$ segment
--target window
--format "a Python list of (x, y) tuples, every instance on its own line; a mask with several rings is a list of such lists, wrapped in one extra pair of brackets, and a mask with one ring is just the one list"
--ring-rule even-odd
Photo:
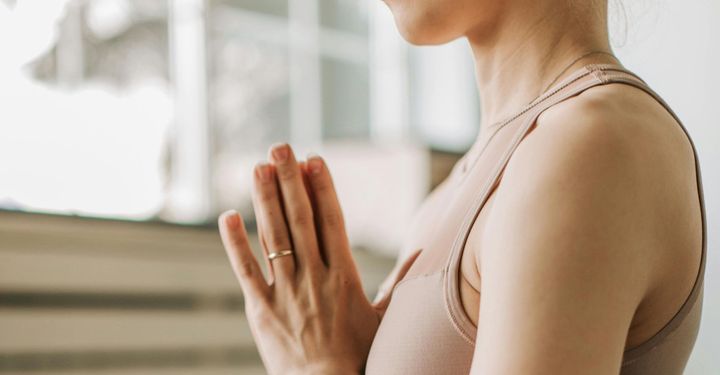
[[(476, 118), (466, 112), (476, 106), (475, 95), (439, 101), (433, 93), (449, 99), (434, 87), (472, 90), (471, 67), (429, 57), (433, 51), (410, 49), (396, 31), (392, 17), (384, 4), (336, 0), (64, 0), (48, 5), (39, 0), (30, 0), (14, 3), (0, 3), (0, 46), (9, 58), (2, 61), (7, 82), (0, 89), (6, 109), (0, 113), (0, 180), (0, 207), (14, 209), (140, 220), (152, 219), (193, 224), (211, 222), (219, 211), (233, 206), (251, 218), (249, 172), (273, 142), (290, 141), (301, 157), (308, 151), (321, 151), (334, 170), (353, 236), (393, 248), (398, 245), (405, 225), (429, 187), (427, 146), (458, 151), (470, 144)], [(401, 193), (389, 198), (388, 183)]]

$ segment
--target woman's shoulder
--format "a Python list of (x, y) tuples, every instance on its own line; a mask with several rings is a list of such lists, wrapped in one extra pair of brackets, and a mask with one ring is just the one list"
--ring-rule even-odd
[(505, 168), (476, 249), (482, 275), (479, 332), (492, 339), (511, 340), (532, 350), (538, 347), (537, 343), (557, 342), (569, 350), (588, 346), (614, 348), (624, 344), (628, 347), (644, 342), (658, 332), (674, 316), (692, 289), (697, 270), (698, 253), (687, 250), (699, 249), (697, 196), (691, 148), (674, 118), (649, 95), (630, 87), (615, 84), (593, 88), (547, 110), (538, 120), (535, 127), (521, 142)]
[[(649, 94), (627, 85), (612, 84), (592, 88), (545, 111), (538, 119), (535, 127), (520, 143), (507, 165), (500, 183), (491, 215), (500, 216), (496, 222), (524, 228), (532, 222), (535, 229), (547, 232), (561, 228), (562, 237), (592, 237), (619, 258), (635, 263), (641, 268), (648, 264), (670, 264), (679, 257), (668, 248), (686, 249), (699, 241), (699, 212), (694, 157), (689, 140), (671, 114)], [(654, 283), (663, 270), (647, 269), (647, 282)], [(684, 260), (689, 264), (694, 261), (695, 253), (684, 251), (692, 256)], [(653, 257), (659, 262), (646, 262)], [(575, 248), (568, 250), (580, 255)], [(487, 233), (501, 233), (499, 229)]]
[[(672, 115), (649, 94), (627, 85), (611, 84), (590, 89), (547, 110), (537, 121), (536, 126), (520, 144), (507, 165), (489, 221), (498, 227), (488, 231), (490, 238), (508, 228), (521, 228), (529, 246), (542, 241), (553, 245), (537, 253), (552, 257), (554, 270), (580, 268), (576, 274), (578, 282), (589, 267), (625, 280), (629, 293), (653, 302), (655, 307), (647, 311), (640, 308), (636, 316), (645, 331), (629, 334), (629, 343), (640, 342), (659, 329), (677, 310), (692, 288), (697, 271), (702, 234), (694, 156), (689, 139)], [(524, 250), (517, 255), (518, 262), (528, 261)], [(483, 254), (483, 263), (490, 259)]]
[[(671, 113), (651, 95), (635, 87), (623, 84), (608, 84), (591, 88), (578, 95), (547, 109), (536, 121), (536, 127), (523, 139), (510, 160), (503, 176), (509, 194), (524, 194), (523, 190), (531, 189), (530, 193), (539, 191), (538, 187), (567, 189), (560, 199), (599, 199), (605, 202), (625, 202), (624, 213), (633, 212), (644, 218), (647, 212), (655, 212), (657, 220), (670, 220), (682, 212), (690, 222), (697, 220), (697, 185), (694, 154), (690, 140)], [(595, 208), (608, 209), (607, 203)], [(669, 223), (655, 223), (660, 227)], [(668, 217), (661, 216), (667, 210)]]
[(536, 135), (544, 135), (570, 142), (589, 142), (588, 147), (595, 152), (592, 145), (610, 147), (616, 151), (625, 151), (630, 157), (635, 154), (649, 156), (656, 153), (671, 154), (676, 158), (693, 159), (693, 152), (688, 138), (671, 113), (661, 103), (648, 93), (636, 87), (621, 83), (611, 83), (590, 88), (575, 96), (547, 109), (537, 120)]
[[(637, 188), (643, 189), (643, 183), (652, 185), (661, 181), (685, 183), (694, 181), (694, 156), (690, 140), (671, 113), (656, 99), (642, 90), (626, 84), (617, 83), (593, 87), (544, 111), (537, 120), (536, 127), (521, 144), (517, 152), (516, 167), (522, 160), (532, 164), (543, 163), (545, 168), (564, 168), (575, 162), (582, 163), (582, 168), (590, 172), (599, 172), (604, 168), (613, 168), (615, 178), (626, 178), (628, 173), (632, 175)], [(614, 176), (604, 175), (608, 179)]]

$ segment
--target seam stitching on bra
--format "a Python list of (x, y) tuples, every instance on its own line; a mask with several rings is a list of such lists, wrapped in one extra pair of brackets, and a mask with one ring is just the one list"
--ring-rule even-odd
[(445, 303), (444, 304), (446, 312), (450, 318), (453, 326), (460, 333), (460, 337), (472, 346), (476, 345), (473, 337), (468, 333), (462, 325), (457, 316), (451, 307), (452, 302), (448, 300), (447, 279), (449, 276), (449, 272), (445, 271), (443, 274), (443, 292), (446, 296), (444, 299)]
[[(561, 83), (555, 88), (547, 92), (527, 106), (515, 115), (494, 127), (489, 128), (488, 131), (492, 131), (492, 133), (485, 142), (476, 156), (468, 164), (466, 170), (468, 171), (472, 169), (487, 147), (502, 128), (513, 122), (532, 110), (536, 108), (554, 95), (576, 82), (581, 80), (594, 72), (594, 65), (589, 65), (581, 68), (581, 71), (574, 76), (568, 77), (567, 81)], [(469, 173), (460, 174), (460, 182), (464, 181), (465, 177)]]
[(441, 269), (429, 273), (425, 273), (402, 279), (402, 280), (395, 284), (392, 291), (393, 292), (399, 287), (404, 284), (410, 281), (411, 281), (436, 275), (441, 273), (445, 270)]
[[(472, 324), (469, 318), (464, 311), (457, 311), (462, 309), (455, 305), (462, 303), (457, 301), (459, 292), (454, 290), (456, 285), (452, 280), (455, 276), (451, 269), (458, 265), (461, 259), (462, 248), (466, 242), (468, 234), (471, 224), (466, 224), (471, 217), (470, 223), (474, 222), (487, 199), (488, 193), (494, 184), (494, 181), (498, 175), (499, 171), (512, 153), (512, 151), (506, 151), (502, 157), (495, 165), (492, 170), (491, 178), (487, 180), (480, 191), (473, 200), (472, 209), (467, 211), (462, 222), (461, 229), (462, 234), (457, 236), (453, 242), (448, 260), (445, 266), (446, 271), (443, 282), (445, 298), (444, 299), (447, 311), (455, 328), (459, 332), (461, 337), (470, 343), (474, 345), (474, 339), (468, 329)], [(520, 141), (531, 125), (531, 118), (536, 116), (532, 115), (521, 126), (522, 131), (514, 135), (511, 142), (511, 150), (513, 150)], [(463, 244), (458, 247), (458, 240), (462, 237)], [(474, 202), (482, 201), (476, 209)]]

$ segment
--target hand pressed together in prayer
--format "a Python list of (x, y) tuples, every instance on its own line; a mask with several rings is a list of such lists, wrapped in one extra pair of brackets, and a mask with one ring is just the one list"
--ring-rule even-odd
[(397, 266), (386, 282), (379, 301), (371, 303), (364, 293), (356, 265), (352, 257), (342, 212), (328, 168), (321, 157), (313, 155), (305, 162), (297, 162), (290, 145), (278, 144), (270, 148), (270, 163), (259, 163), (254, 170), (253, 201), (260, 240), (268, 267), (268, 278), (264, 277), (251, 249), (243, 220), (237, 212), (229, 211), (220, 216), (219, 224), (222, 240), (245, 298), (245, 312), (262, 360), (269, 374), (293, 374), (302, 373), (325, 374), (349, 374), (362, 372), (371, 344), (390, 299), (392, 287), (404, 276), (418, 253)]

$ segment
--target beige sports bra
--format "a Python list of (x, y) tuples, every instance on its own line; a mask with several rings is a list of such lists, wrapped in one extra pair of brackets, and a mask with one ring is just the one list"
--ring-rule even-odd
[[(433, 225), (421, 225), (432, 230), (422, 234), (423, 252), (413, 265), (407, 276), (394, 288), (391, 302), (379, 328), (371, 348), (366, 366), (366, 375), (415, 374), (468, 374), (472, 363), (476, 328), (464, 311), (460, 298), (459, 283), (460, 262), (463, 250), (473, 224), (501, 177), (502, 172), (519, 143), (532, 128), (539, 115), (552, 106), (595, 86), (613, 83), (627, 84), (643, 90), (652, 96), (670, 112), (688, 137), (687, 130), (665, 102), (637, 76), (620, 67), (612, 65), (591, 65), (579, 69), (513, 117), (501, 123), (484, 130), (492, 133), (472, 161), (467, 155), (457, 164), (444, 184), (456, 184), (452, 196), (438, 196), (437, 190), (429, 195), (424, 205), (442, 198), (443, 206), (440, 215), (430, 215)], [(668, 324), (650, 339), (638, 346), (624, 352), (621, 375), (671, 375), (682, 374), (698, 333), (702, 302), (702, 288), (706, 254), (706, 224), (701, 179), (696, 150), (693, 143), (697, 180), (703, 227), (703, 246), (699, 272), (692, 291), (681, 308)], [(422, 216), (422, 206), (417, 216)]]

